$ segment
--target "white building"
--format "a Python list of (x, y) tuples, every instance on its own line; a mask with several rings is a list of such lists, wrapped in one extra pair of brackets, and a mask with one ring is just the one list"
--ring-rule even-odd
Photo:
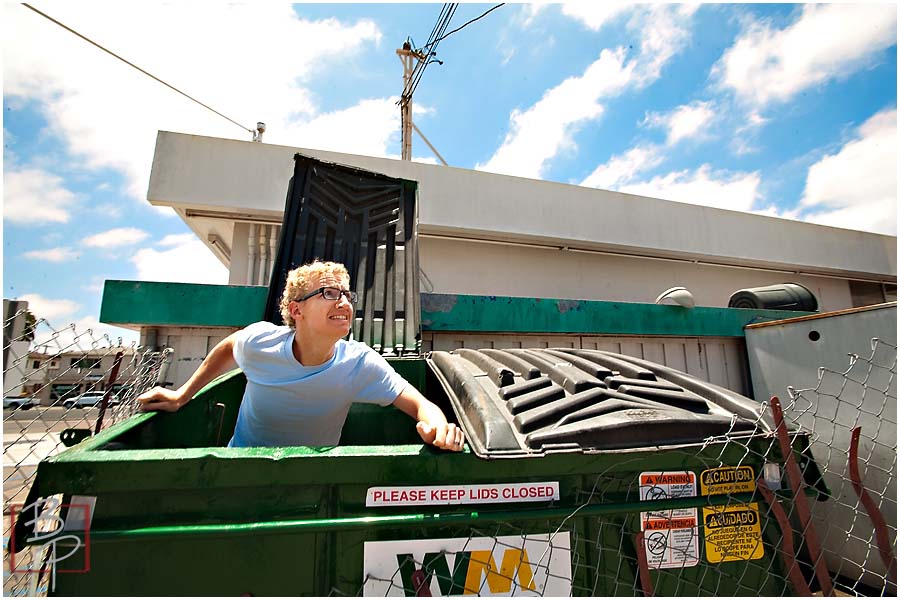
[[(170, 206), (229, 269), (231, 285), (267, 285), (268, 266), (248, 265), (248, 256), (273, 255), (295, 153), (419, 182), (419, 248), (424, 292), (638, 302), (653, 302), (659, 292), (678, 284), (691, 290), (699, 306), (726, 306), (731, 293), (739, 289), (786, 282), (802, 283), (818, 297), (820, 310), (827, 311), (896, 299), (896, 237), (675, 202), (577, 186), (420, 163), (165, 132), (158, 135), (147, 200), (155, 206)], [(249, 239), (255, 239), (257, 248), (250, 250)]]
[[(553, 315), (537, 314), (512, 330), (485, 310), (483, 323), (460, 319), (422, 332), (422, 350), (464, 346), (556, 345), (608, 347), (672, 365), (742, 391), (748, 391), (742, 325), (761, 318), (725, 308), (733, 292), (742, 289), (789, 282), (803, 285), (816, 295), (821, 312), (896, 300), (896, 237), (844, 229), (577, 186), (411, 162), (167, 132), (159, 132), (147, 196), (151, 205), (171, 207), (229, 270), (229, 285), (210, 293), (207, 285), (192, 288), (129, 286), (127, 282), (107, 282), (100, 321), (140, 328), (146, 345), (168, 345), (176, 349), (170, 378), (175, 385), (186, 379), (213, 344), (238, 327), (262, 317), (263, 291), (234, 286), (268, 286), (295, 153), (418, 182), (418, 242), (423, 304), (429, 293), (481, 299), (508, 297), (520, 303), (542, 299), (583, 301), (592, 316), (575, 322), (562, 306)], [(698, 309), (672, 327), (668, 308), (651, 305), (660, 292), (679, 285), (691, 290)], [(212, 294), (203, 311), (188, 314), (183, 298), (185, 294)], [(615, 316), (629, 307), (620, 303), (651, 303), (638, 318)], [(666, 345), (679, 347), (685, 358), (667, 359)], [(700, 346), (700, 363), (690, 365), (695, 344)]]

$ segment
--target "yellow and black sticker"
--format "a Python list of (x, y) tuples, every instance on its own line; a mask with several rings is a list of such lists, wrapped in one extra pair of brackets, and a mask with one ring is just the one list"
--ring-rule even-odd
[(701, 488), (701, 495), (717, 495), (742, 492), (752, 492), (755, 487), (755, 479), (753, 467), (747, 466), (740, 466), (738, 467), (722, 467), (703, 471), (700, 478)]
[(703, 508), (703, 523), (706, 555), (708, 563), (716, 563), (743, 560), (754, 560), (764, 557), (764, 551), (757, 503)]

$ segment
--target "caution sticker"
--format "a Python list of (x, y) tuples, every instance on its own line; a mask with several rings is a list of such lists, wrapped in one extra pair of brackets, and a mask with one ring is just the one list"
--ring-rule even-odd
[(753, 492), (755, 485), (754, 469), (749, 466), (740, 466), (738, 467), (723, 467), (702, 471), (700, 479), (702, 495), (717, 495), (744, 492)]
[(703, 508), (703, 523), (706, 555), (708, 563), (716, 563), (743, 560), (755, 560), (764, 556), (758, 507), (757, 502), (743, 505), (723, 506)]
[[(682, 568), (696, 566), (699, 562), (699, 548), (698, 515), (696, 507), (670, 510), (641, 512), (641, 524), (647, 559), (648, 567), (652, 569)], [(696, 497), (696, 475), (692, 472), (681, 471), (677, 472), (642, 472), (639, 477), (641, 501), (659, 501), (676, 498)]]

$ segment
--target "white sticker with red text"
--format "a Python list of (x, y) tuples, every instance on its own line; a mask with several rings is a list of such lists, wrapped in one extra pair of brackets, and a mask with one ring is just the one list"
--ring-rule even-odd
[(388, 486), (367, 488), (366, 507), (393, 506), (449, 505), (525, 502), (544, 502), (559, 499), (559, 482), (529, 482), (524, 483), (448, 485), (436, 486)]

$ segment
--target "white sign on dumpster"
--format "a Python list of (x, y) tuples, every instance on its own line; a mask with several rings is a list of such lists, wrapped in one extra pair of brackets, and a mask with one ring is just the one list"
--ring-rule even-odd
[(450, 505), (526, 502), (544, 502), (560, 499), (559, 482), (527, 482), (523, 483), (443, 485), (437, 486), (392, 486), (372, 487), (367, 489), (366, 507), (395, 506)]
[(567, 531), (553, 534), (530, 534), (519, 536), (382, 541), (364, 542), (364, 596), (444, 596), (467, 595), (490, 596), (543, 596), (566, 597), (571, 596), (571, 555), (570, 536)]

